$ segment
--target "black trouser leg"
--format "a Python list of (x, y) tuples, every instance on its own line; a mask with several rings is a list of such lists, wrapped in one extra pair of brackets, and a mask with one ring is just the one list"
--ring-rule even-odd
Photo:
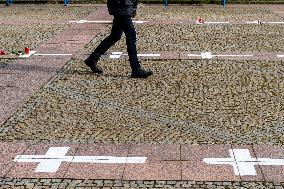
[(114, 18), (111, 33), (111, 34), (102, 41), (93, 52), (90, 56), (89, 58), (94, 59), (98, 59), (113, 45), (119, 40), (120, 40), (122, 33), (123, 32), (120, 25), (119, 21), (115, 16)]
[(132, 21), (132, 18), (128, 16), (123, 16), (121, 19), (121, 23), (122, 29), (124, 32), (126, 36), (127, 52), (128, 50), (129, 59), (132, 70), (135, 70), (141, 67), (139, 63), (137, 55), (136, 38), (136, 33), (135, 28)]

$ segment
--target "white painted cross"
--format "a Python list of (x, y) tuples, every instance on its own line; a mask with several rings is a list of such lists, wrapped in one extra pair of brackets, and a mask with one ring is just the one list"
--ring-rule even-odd
[(72, 54), (49, 54), (41, 53), (37, 53), (33, 55), (36, 56), (72, 56)]
[(30, 51), (29, 54), (27, 54), (19, 55), (20, 58), (27, 58), (36, 53), (36, 51)]
[(255, 165), (276, 165), (280, 166), (280, 165), (284, 166), (284, 159), (280, 159), (260, 158), (252, 158), (248, 149), (230, 149), (229, 152), (231, 157), (229, 158), (204, 158), (203, 161), (204, 162), (208, 164), (223, 165), (229, 165), (233, 166), (234, 171), (235, 175), (246, 176), (256, 176), (257, 174), (255, 167)]
[(201, 55), (197, 54), (188, 54), (189, 57), (201, 57), (203, 59), (212, 59), (214, 57), (251, 57), (254, 55), (212, 55), (211, 52), (202, 52)]
[(249, 21), (244, 23), (249, 24), (259, 24), (259, 25), (267, 22), (259, 21)]
[(95, 21), (81, 20), (77, 21), (68, 21), (71, 23), (77, 23), (81, 24), (86, 23), (94, 23), (105, 24), (109, 24), (113, 22), (111, 21), (98, 21), (100, 20)]
[[(98, 20), (94, 21), (82, 20), (78, 20), (80, 21), (68, 21), (71, 23), (78, 23), (79, 24), (90, 23), (105, 24), (110, 24), (113, 22), (111, 21), (102, 21)], [(139, 21), (133, 21), (133, 23), (139, 24), (143, 24), (149, 21), (141, 21), (137, 20)]]
[(227, 22), (217, 21), (219, 22), (215, 21), (217, 22), (203, 22), (206, 24), (229, 24), (231, 22)]
[(62, 162), (81, 163), (108, 163), (106, 164), (113, 163), (134, 163), (138, 164), (147, 162), (146, 161), (147, 157), (125, 157), (103, 156), (64, 156), (68, 153), (69, 147), (50, 147), (45, 155), (17, 155), (14, 160), (15, 162), (34, 163), (39, 163), (37, 167), (36, 168), (35, 172), (40, 172), (51, 173), (56, 172), (59, 168)]
[[(126, 56), (129, 54), (123, 54), (123, 52), (112, 52), (112, 54), (108, 57), (112, 59), (117, 59), (121, 57), (122, 56)], [(160, 54), (137, 54), (138, 57), (160, 57)]]

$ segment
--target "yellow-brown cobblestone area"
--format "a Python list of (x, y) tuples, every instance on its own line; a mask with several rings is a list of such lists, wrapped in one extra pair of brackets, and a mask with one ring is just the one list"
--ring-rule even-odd
[(133, 79), (129, 78), (129, 64), (123, 60), (104, 60), (100, 63), (107, 74), (101, 76), (91, 75), (80, 60), (72, 60), (54, 82), (46, 86), (35, 98), (39, 99), (37, 106), (32, 106), (33, 110), (22, 119), (16, 122), (12, 119), (5, 124), (13, 130), (1, 134), (2, 140), (66, 141), (91, 142), (124, 143), (185, 143), (189, 144), (204, 143), (277, 144), (283, 144), (283, 120), (284, 91), (283, 74), (284, 68), (281, 61), (228, 61), (212, 60), (192, 61), (188, 60), (182, 61), (144, 61), (143, 65), (153, 70), (155, 75), (147, 80)]

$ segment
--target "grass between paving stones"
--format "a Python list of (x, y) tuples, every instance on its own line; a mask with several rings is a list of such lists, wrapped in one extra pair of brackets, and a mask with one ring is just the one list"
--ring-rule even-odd
[(227, 143), (242, 144), (266, 144), (283, 145), (284, 141), (283, 118), (284, 92), (284, 67), (282, 61), (223, 61), (219, 60), (155, 61), (144, 61), (143, 65), (153, 70), (155, 74), (147, 80), (129, 79), (130, 68), (129, 63), (123, 60), (104, 60), (100, 62), (106, 73), (100, 77), (90, 73), (81, 60), (72, 60), (54, 81), (50, 83), (8, 121), (1, 128), (9, 127), (8, 131), (1, 131), (0, 139), (4, 141), (15, 141), (20, 140), (40, 142), (85, 142), (90, 143), (97, 142), (123, 144), (128, 143), (164, 143), (195, 144), (212, 143), (223, 144)]
[(65, 7), (61, 5), (43, 4), (36, 5), (32, 4), (25, 4), (23, 5), (15, 5), (6, 7), (2, 7), (0, 8), (1, 12), (0, 17), (1, 20), (10, 19), (33, 19), (54, 20), (66, 20), (79, 19), (85, 17), (97, 9), (94, 7), (83, 7), (69, 6)]

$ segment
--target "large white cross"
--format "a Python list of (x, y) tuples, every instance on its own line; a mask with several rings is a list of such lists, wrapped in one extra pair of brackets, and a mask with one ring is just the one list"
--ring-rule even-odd
[(14, 160), (15, 162), (34, 163), (39, 163), (37, 167), (36, 168), (35, 172), (45, 172), (49, 173), (56, 172), (59, 168), (62, 162), (81, 163), (136, 163), (140, 164), (141, 163), (145, 163), (147, 157), (125, 157), (103, 156), (65, 156), (69, 149), (69, 147), (50, 147), (45, 155), (17, 155), (15, 159)]
[(284, 165), (284, 159), (280, 159), (262, 158), (252, 158), (248, 149), (230, 149), (229, 152), (231, 157), (229, 158), (204, 158), (203, 161), (204, 162), (208, 164), (223, 165), (229, 165), (233, 166), (234, 171), (235, 175), (246, 176), (256, 176), (257, 174), (255, 167), (255, 165), (276, 165), (281, 166), (279, 165)]

